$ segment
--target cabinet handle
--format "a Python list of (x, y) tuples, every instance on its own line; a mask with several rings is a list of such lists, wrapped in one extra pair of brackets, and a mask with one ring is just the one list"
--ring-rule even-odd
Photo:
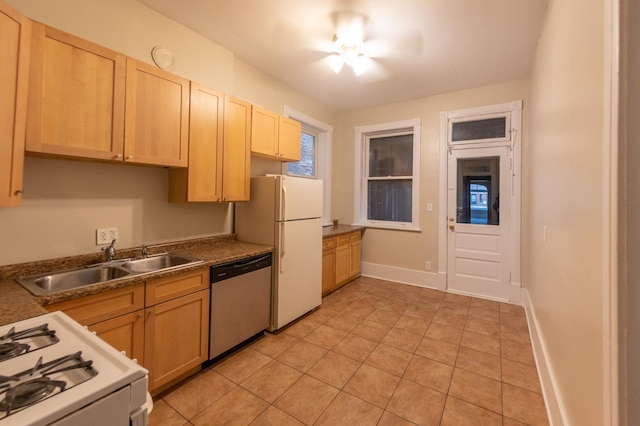
[(16, 190), (14, 193), (14, 195), (17, 195), (15, 196), (23, 194), (23, 190), (19, 189), (20, 190)]
[(132, 155), (128, 155), (125, 159), (125, 160), (129, 160), (133, 159), (133, 156)]
[(117, 154), (112, 158), (117, 159), (118, 159), (122, 158), (122, 154)]

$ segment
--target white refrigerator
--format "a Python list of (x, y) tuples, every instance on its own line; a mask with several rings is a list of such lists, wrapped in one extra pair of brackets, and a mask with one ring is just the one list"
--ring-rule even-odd
[(235, 231), (239, 240), (274, 246), (272, 285), (271, 331), (279, 329), (320, 305), (322, 298), (321, 280), (322, 268), (322, 229), (323, 185), (322, 180), (281, 175), (269, 175), (251, 178), (250, 195), (250, 202), (235, 204)]

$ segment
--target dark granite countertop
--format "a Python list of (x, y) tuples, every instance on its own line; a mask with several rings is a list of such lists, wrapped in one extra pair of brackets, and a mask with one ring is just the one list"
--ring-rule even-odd
[(356, 231), (360, 231), (363, 232), (365, 228), (361, 226), (343, 225), (337, 224), (339, 225), (329, 226), (323, 227), (323, 238), (328, 238), (349, 233)]
[[(150, 255), (166, 252), (175, 252), (200, 259), (204, 262), (170, 270), (137, 275), (132, 277), (125, 277), (107, 282), (78, 288), (46, 296), (35, 296), (14, 281), (18, 277), (76, 268), (102, 261), (102, 253), (88, 254), (12, 265), (0, 266), (0, 326), (43, 314), (47, 312), (44, 306), (54, 303), (127, 286), (150, 280), (179, 274), (193, 270), (273, 251), (274, 247), (238, 241), (235, 235), (225, 235), (149, 246), (148, 251)], [(117, 259), (140, 257), (140, 248), (117, 250)]]

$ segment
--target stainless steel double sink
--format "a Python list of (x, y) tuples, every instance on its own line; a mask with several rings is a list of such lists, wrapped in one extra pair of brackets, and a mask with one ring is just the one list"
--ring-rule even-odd
[(35, 295), (48, 295), (81, 287), (144, 274), (154, 272), (158, 272), (181, 267), (198, 263), (203, 263), (201, 259), (195, 258), (174, 253), (165, 253), (138, 259), (126, 259), (107, 262), (87, 267), (17, 278), (16, 281)]

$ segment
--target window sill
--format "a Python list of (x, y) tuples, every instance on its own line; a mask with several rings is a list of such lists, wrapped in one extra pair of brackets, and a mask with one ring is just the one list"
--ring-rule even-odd
[(380, 225), (359, 223), (355, 223), (351, 226), (358, 226), (366, 228), (377, 229), (381, 229), (401, 231), (414, 232), (422, 232), (422, 229), (420, 227), (402, 226)]

